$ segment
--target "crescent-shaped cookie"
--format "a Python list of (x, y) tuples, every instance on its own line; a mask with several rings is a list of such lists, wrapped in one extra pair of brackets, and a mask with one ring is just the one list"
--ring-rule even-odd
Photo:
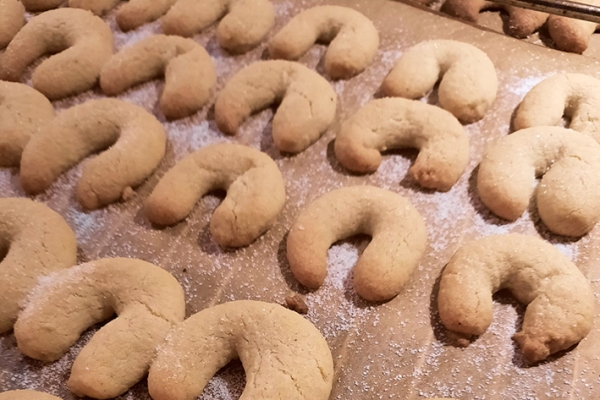
[(0, 400), (61, 400), (60, 398), (41, 392), (30, 390), (16, 390), (10, 391), (0, 393)]
[[(558, 127), (535, 127), (518, 131), (500, 140), (487, 149), (480, 164), (477, 179), (477, 191), (484, 204), (497, 215), (508, 220), (516, 220), (528, 208), (531, 198), (535, 195), (539, 216), (551, 231), (557, 234), (569, 236), (580, 236), (590, 231), (600, 219), (600, 177), (597, 172), (600, 168), (600, 145), (588, 135)], [(536, 191), (535, 179), (540, 177), (541, 181)]]
[(562, 124), (562, 117), (566, 116), (570, 121), (569, 128), (589, 135), (600, 143), (600, 80), (588, 75), (569, 73), (556, 75), (546, 79), (537, 84), (523, 99), (517, 110), (514, 121), (514, 126), (516, 130), (539, 126), (555, 126)]
[(275, 14), (273, 6), (269, 0), (177, 0), (162, 19), (163, 33), (188, 37), (200, 32), (213, 24), (221, 18), (217, 28), (216, 37), (218, 42), (221, 47), (233, 53), (243, 53), (255, 47), (262, 42), (275, 23)]
[(148, 379), (148, 389), (153, 400), (192, 400), (198, 397), (214, 374), (232, 360), (239, 358), (245, 368), (246, 384), (241, 399), (285, 400), (327, 400), (332, 389), (333, 371), (333, 360), (326, 341), (315, 326), (298, 314), (275, 304), (246, 300), (226, 303), (206, 309), (192, 316), (171, 331), (151, 367)]
[(80, 93), (90, 89), (96, 84), (102, 67), (113, 53), (113, 39), (111, 30), (103, 20), (84, 10), (67, 8), (63, 8), (42, 13), (31, 19), (17, 34), (0, 57), (0, 80), (19, 81), (26, 67), (41, 56), (53, 54), (36, 68), (32, 76), (33, 87), (52, 100)]
[(20, 0), (0, 0), (0, 49), (2, 49), (8, 45), (13, 38), (25, 24), (25, 9)]
[(511, 35), (520, 38), (525, 38), (532, 34), (544, 25), (550, 14), (537, 11), (511, 6), (501, 4), (483, 0), (446, 0), (441, 9), (445, 13), (470, 22), (477, 22), (480, 12), (491, 9), (496, 10), (504, 10), (509, 15), (508, 26), (508, 30)]
[(453, 114), (463, 123), (472, 123), (482, 118), (496, 98), (498, 82), (494, 65), (486, 54), (476, 47), (466, 43), (449, 40), (432, 40), (419, 43), (405, 52), (383, 82), (381, 89), (385, 95), (403, 97), (413, 99), (422, 97), (433, 88), (439, 80), (438, 95), (440, 106)]
[(175, 36), (153, 35), (115, 54), (103, 67), (100, 76), (100, 84), (105, 94), (110, 95), (116, 95), (123, 92), (133, 86), (161, 76), (165, 76), (165, 85), (160, 101), (161, 112), (169, 119), (177, 119), (186, 117), (196, 112), (206, 104), (216, 83), (216, 72), (211, 58), (203, 47), (192, 40)]
[(493, 293), (502, 289), (508, 289), (522, 303), (527, 305), (521, 331), (514, 334), (514, 339), (518, 342), (525, 357), (531, 362), (538, 362), (561, 350), (567, 349), (584, 338), (590, 331), (595, 313), (595, 299), (589, 282), (574, 264), (550, 244), (537, 238), (519, 234), (509, 234), (488, 237), (465, 244), (455, 253), (442, 273), (438, 298), (439, 314), (443, 324), (451, 331), (467, 336), (484, 334), (493, 320)]
[(49, 10), (54, 9), (62, 5), (67, 0), (21, 0), (26, 9), (31, 12), (40, 12)]
[(245, 146), (229, 143), (223, 143), (205, 147), (185, 157), (163, 177), (146, 202), (146, 213), (152, 222), (162, 225), (169, 225), (179, 222), (188, 216), (199, 199), (212, 190), (219, 189), (227, 189), (227, 196), (213, 214), (210, 224), (210, 230), (217, 243), (224, 247), (238, 247), (248, 245), (265, 232), (273, 225), (285, 202), (285, 184), (276, 163), (266, 154)]
[(227, 135), (235, 135), (243, 122), (252, 114), (262, 110), (280, 101), (280, 104), (274, 116), (272, 124), (272, 132), (275, 145), (280, 151), (294, 153), (303, 151), (317, 140), (329, 128), (335, 117), (337, 97), (329, 82), (314, 71), (296, 62), (276, 60), (256, 62), (244, 68), (228, 81), (225, 87), (218, 95), (215, 107), (215, 119), (220, 130)]
[(46, 97), (34, 89), (24, 84), (0, 81), (0, 167), (19, 167), (22, 153), (24, 148), (32, 136), (36, 134), (54, 118), (54, 110), (52, 105)]
[(317, 42), (329, 42), (329, 47), (325, 55), (324, 66), (327, 73), (334, 79), (348, 79), (365, 70), (367, 66), (371, 64), (377, 52), (379, 45), (379, 35), (373, 23), (361, 13), (351, 8), (339, 6), (317, 6), (304, 11), (295, 16), (285, 27), (274, 36), (269, 45), (270, 57), (291, 60), (297, 60)]
[[(548, 33), (554, 42), (556, 47), (560, 50), (582, 54), (587, 48), (591, 37), (598, 28), (599, 24), (594, 22), (585, 21), (556, 15), (551, 15), (548, 19)], [(597, 7), (600, 6), (600, 1), (586, 0), (585, 4), (593, 5)]]
[(159, 346), (164, 340), (171, 327), (185, 319), (185, 302), (183, 289), (171, 274), (159, 267), (141, 260), (122, 258), (114, 258), (89, 262), (61, 272), (40, 283), (34, 290), (24, 311), (20, 314), (14, 330), (19, 350), (31, 358), (48, 362), (56, 360), (64, 355), (84, 331), (93, 325), (107, 320), (116, 313), (117, 318), (109, 322), (98, 331), (79, 353), (74, 362), (67, 385), (73, 394), (101, 399), (113, 398), (123, 393), (140, 380), (147, 372)]
[(22, 154), (20, 179), (23, 187), (28, 194), (37, 194), (43, 192), (62, 174), (89, 155), (104, 150), (100, 155), (85, 163), (77, 188), (77, 196), (81, 204), (88, 209), (96, 209), (119, 199), (126, 190), (140, 185), (158, 165), (164, 156), (166, 144), (166, 134), (160, 122), (151, 114), (142, 108), (120, 100), (110, 99), (102, 99), (89, 101), (71, 108), (59, 114), (46, 129), (33, 137)]
[(354, 287), (358, 295), (369, 301), (386, 301), (397, 295), (405, 285), (419, 263), (426, 248), (427, 238), (426, 228), (422, 217), (409, 200), (393, 192), (370, 186), (353, 186), (332, 191), (320, 197), (301, 212), (292, 226), (287, 239), (287, 256), (293, 275), (300, 283), (314, 290), (322, 285), (327, 273), (327, 253), (330, 246), (337, 241), (359, 234), (371, 235), (372, 240), (359, 259), (353, 271)]
[(344, 167), (356, 172), (375, 172), (381, 163), (381, 152), (391, 149), (410, 147), (419, 148), (419, 154), (414, 164), (408, 171), (422, 187), (446, 191), (450, 190), (464, 172), (469, 160), (469, 141), (463, 126), (451, 113), (437, 107), (417, 101), (398, 98), (385, 98), (372, 101), (352, 115), (349, 119), (344, 122), (336, 136), (334, 149), (337, 158)]
[(4, 256), (0, 260), (0, 305), (0, 334), (11, 330), (22, 307), (23, 302), (40, 277), (75, 265), (77, 258), (77, 243), (75, 235), (69, 226), (61, 216), (43, 204), (26, 199), (18, 198), (1, 198), (0, 203), (0, 253)]

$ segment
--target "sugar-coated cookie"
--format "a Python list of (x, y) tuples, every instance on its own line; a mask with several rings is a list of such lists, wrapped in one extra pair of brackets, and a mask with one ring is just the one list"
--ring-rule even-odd
[(290, 20), (286, 26), (274, 36), (269, 45), (270, 57), (291, 60), (297, 60), (313, 45), (317, 42), (329, 42), (329, 47), (325, 55), (324, 67), (330, 77), (337, 79), (348, 79), (365, 70), (367, 66), (371, 64), (377, 52), (379, 45), (379, 34), (373, 23), (360, 12), (348, 7), (326, 5), (314, 7), (300, 13)]
[(333, 372), (333, 360), (326, 341), (314, 325), (296, 313), (276, 304), (246, 300), (229, 302), (208, 308), (192, 316), (171, 331), (152, 365), (148, 378), (148, 388), (153, 400), (192, 400), (198, 397), (214, 374), (233, 359), (241, 359), (246, 375), (246, 384), (241, 399), (280, 400), (328, 400), (332, 388)]
[(61, 400), (60, 398), (41, 392), (30, 390), (16, 390), (10, 391), (0, 393), (0, 400)]
[(367, 234), (373, 238), (360, 257), (353, 271), (354, 288), (359, 296), (371, 301), (386, 301), (397, 295), (406, 284), (424, 254), (427, 243), (426, 227), (422, 217), (409, 200), (393, 192), (370, 186), (352, 186), (331, 191), (314, 201), (299, 214), (290, 231), (287, 240), (287, 256), (293, 275), (300, 283), (314, 290), (322, 285), (327, 273), (327, 253), (330, 246), (337, 241), (359, 234)]
[(25, 9), (20, 0), (0, 0), (0, 49), (6, 47), (18, 32), (25, 24)]

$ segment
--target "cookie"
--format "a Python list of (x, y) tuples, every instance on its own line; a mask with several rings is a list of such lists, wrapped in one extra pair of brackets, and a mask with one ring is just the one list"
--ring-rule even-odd
[(35, 70), (32, 77), (33, 87), (52, 100), (58, 99), (83, 92), (90, 89), (96, 84), (102, 67), (113, 53), (113, 41), (111, 29), (103, 20), (84, 10), (63, 8), (43, 13), (31, 19), (17, 34), (0, 57), (0, 79), (10, 81), (20, 81), (25, 69), (34, 61), (47, 54), (54, 54), (40, 64)]
[(381, 89), (385, 95), (415, 99), (425, 96), (435, 85), (439, 80), (438, 96), (440, 106), (450, 112), (464, 123), (472, 123), (482, 118), (495, 100), (498, 84), (496, 72), (493, 64), (486, 53), (469, 44), (450, 40), (432, 40), (419, 43), (405, 52), (383, 82)]
[(508, 15), (508, 30), (509, 34), (518, 38), (526, 38), (543, 26), (548, 18), (549, 14), (537, 11), (495, 3), (483, 0), (447, 0), (442, 6), (441, 11), (453, 16), (467, 21), (477, 23), (480, 12), (486, 10), (504, 10)]
[(37, 134), (40, 129), (46, 127), (54, 117), (54, 108), (47, 98), (37, 91), (27, 85), (9, 82), (0, 81), (0, 167), (19, 167), (22, 153), (31, 136)]
[[(534, 194), (539, 215), (550, 231), (560, 235), (571, 236), (580, 236), (590, 231), (600, 219), (600, 145), (589, 136), (575, 131), (557, 127), (536, 127), (521, 130), (501, 139), (487, 149), (480, 164), (477, 179), (477, 191), (484, 204), (494, 213), (500, 217), (510, 220), (517, 220), (527, 208)], [(541, 180), (536, 190), (535, 182), (540, 176)]]
[(57, 8), (66, 2), (66, 0), (21, 0), (26, 9), (31, 12), (40, 12), (49, 10)]
[(317, 42), (324, 42), (329, 43), (329, 47), (325, 55), (324, 66), (328, 75), (335, 79), (348, 79), (364, 71), (373, 61), (379, 46), (379, 35), (374, 25), (366, 16), (351, 8), (339, 6), (318, 6), (303, 11), (290, 20), (286, 26), (274, 36), (269, 45), (269, 52), (271, 57), (289, 60), (297, 60)]
[(296, 153), (303, 151), (317, 140), (329, 128), (335, 117), (337, 97), (329, 82), (314, 71), (296, 62), (276, 60), (256, 62), (244, 68), (229, 80), (224, 88), (218, 95), (215, 107), (215, 117), (217, 125), (222, 132), (228, 135), (235, 135), (243, 122), (251, 115), (279, 102), (279, 106), (273, 118), (272, 132), (275, 145), (281, 152)]
[(344, 122), (336, 136), (334, 149), (337, 158), (342, 165), (352, 171), (362, 173), (375, 172), (380, 165), (382, 159), (381, 152), (392, 149), (411, 147), (419, 149), (419, 154), (414, 164), (409, 170), (409, 174), (423, 187), (444, 191), (450, 190), (464, 172), (469, 160), (469, 141), (463, 126), (451, 113), (437, 107), (417, 101), (398, 98), (385, 98), (372, 101), (356, 112)]
[(213, 214), (210, 224), (210, 230), (217, 243), (224, 247), (238, 247), (248, 245), (265, 232), (273, 225), (285, 202), (285, 184), (276, 163), (266, 154), (248, 147), (231, 143), (221, 143), (205, 147), (185, 157), (163, 177), (146, 202), (146, 212), (151, 222), (162, 225), (172, 225), (187, 217), (201, 197), (216, 189), (227, 189), (227, 196)]
[(22, 3), (18, 0), (0, 0), (0, 49), (2, 49), (8, 45), (13, 38), (25, 24), (25, 9)]
[(509, 289), (516, 299), (527, 306), (523, 320), (522, 329), (512, 337), (519, 343), (522, 352), (530, 362), (537, 362), (545, 359), (551, 354), (567, 349), (582, 340), (591, 330), (595, 313), (595, 299), (589, 282), (574, 264), (550, 244), (538, 238), (519, 234), (509, 234), (486, 237), (463, 245), (453, 256), (442, 273), (438, 298), (439, 315), (446, 328), (460, 336), (482, 335), (493, 321), (493, 294), (502, 289)]
[(209, 27), (221, 18), (216, 33), (217, 41), (221, 47), (233, 53), (243, 53), (255, 47), (262, 42), (275, 23), (275, 14), (273, 6), (269, 0), (177, 0), (161, 20), (163, 32), (167, 34), (190, 37)]
[(121, 0), (69, 0), (68, 5), (73, 8), (77, 8), (84, 9), (90, 11), (96, 15), (102, 15), (115, 7)]
[(115, 397), (123, 393), (145, 376), (156, 353), (158, 345), (162, 343), (171, 327), (185, 319), (185, 302), (183, 289), (171, 274), (159, 267), (144, 261), (125, 258), (113, 258), (88, 262), (58, 273), (41, 282), (34, 290), (24, 311), (20, 314), (14, 330), (19, 350), (29, 357), (47, 362), (61, 358), (77, 340), (82, 333), (93, 325), (108, 320), (116, 313), (117, 318), (110, 321), (97, 332), (81, 350), (74, 362), (67, 385), (75, 395), (103, 399)]
[(60, 398), (44, 393), (36, 391), (30, 390), (15, 390), (13, 391), (9, 391), (0, 393), (0, 400), (61, 400)]
[(88, 101), (60, 113), (43, 131), (32, 137), (22, 154), (20, 177), (23, 188), (27, 194), (38, 194), (45, 191), (61, 175), (83, 159), (99, 151), (104, 152), (85, 163), (82, 175), (77, 186), (77, 197), (84, 208), (93, 210), (118, 200), (130, 188), (134, 188), (143, 183), (158, 165), (165, 154), (166, 134), (160, 122), (151, 114), (142, 108), (120, 100), (110, 99)]
[(523, 99), (516, 112), (513, 124), (516, 130), (539, 126), (552, 126), (561, 125), (563, 121), (563, 115), (570, 120), (569, 128), (589, 135), (600, 143), (600, 80), (587, 75), (572, 73), (554, 75), (538, 83)]
[(147, 23), (157, 20), (161, 17), (175, 4), (177, 0), (129, 0), (128, 2), (120, 6), (116, 12), (116, 21), (120, 29), (126, 32), (137, 28)]
[(322, 285), (327, 273), (327, 258), (328, 250), (333, 243), (358, 234), (367, 234), (373, 238), (360, 257), (353, 271), (354, 287), (358, 295), (369, 301), (384, 301), (395, 297), (404, 287), (423, 256), (427, 243), (426, 227), (422, 217), (409, 200), (393, 192), (370, 186), (352, 186), (331, 191), (317, 199), (300, 213), (290, 230), (287, 240), (287, 257), (294, 277), (303, 285), (314, 290)]
[(77, 244), (75, 234), (61, 216), (43, 204), (26, 199), (18, 198), (1, 198), (0, 203), (0, 238), (2, 258), (0, 258), (0, 305), (0, 334), (5, 333), (11, 330), (22, 307), (22, 303), (37, 282), (38, 278), (56, 271), (73, 266), (77, 260)]
[(192, 316), (171, 331), (152, 365), (148, 378), (148, 389), (153, 400), (192, 400), (198, 397), (214, 374), (232, 360), (239, 358), (244, 366), (246, 377), (246, 383), (241, 399), (285, 400), (328, 400), (334, 374), (332, 357), (326, 341), (314, 325), (296, 313), (276, 304), (247, 300), (229, 302), (208, 308)]
[[(574, 19), (555, 15), (551, 15), (548, 19), (548, 32), (556, 47), (560, 50), (581, 54), (586, 50), (592, 35), (598, 27), (598, 23)], [(586, 0), (585, 3), (591, 5), (600, 6), (600, 1)]]
[(155, 78), (165, 76), (165, 85), (160, 101), (160, 108), (167, 119), (177, 119), (186, 117), (196, 112), (206, 104), (216, 83), (216, 72), (211, 58), (203, 47), (192, 40), (175, 36), (153, 35), (136, 43), (114, 55), (103, 67), (100, 76), (100, 85), (106, 95), (116, 95), (134, 86)]

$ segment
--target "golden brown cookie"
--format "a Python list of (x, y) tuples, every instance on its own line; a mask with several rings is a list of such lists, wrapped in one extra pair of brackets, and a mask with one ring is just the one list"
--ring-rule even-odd
[(215, 119), (220, 130), (227, 135), (235, 135), (243, 122), (252, 114), (260, 111), (280, 101), (280, 104), (274, 116), (272, 124), (272, 133), (276, 147), (282, 152), (297, 153), (303, 151), (317, 140), (329, 128), (335, 117), (337, 97), (329, 82), (314, 71), (296, 62), (275, 60), (256, 62), (244, 68), (228, 81), (225, 87), (218, 95), (215, 107)]
[(569, 128), (589, 135), (600, 143), (600, 80), (588, 75), (569, 73), (553, 76), (538, 83), (523, 99), (517, 110), (514, 121), (514, 126), (516, 130), (537, 126), (552, 126), (561, 125), (563, 115), (570, 120)]
[(411, 147), (421, 150), (409, 172), (419, 184), (427, 188), (445, 191), (450, 190), (464, 172), (469, 160), (469, 141), (463, 126), (451, 113), (437, 107), (417, 101), (398, 98), (385, 98), (372, 101), (355, 113), (344, 122), (336, 136), (334, 149), (337, 158), (344, 167), (356, 172), (375, 172), (381, 163), (381, 152), (392, 149)]
[(214, 374), (232, 360), (239, 358), (245, 369), (246, 383), (241, 399), (285, 400), (327, 400), (332, 389), (333, 371), (333, 360), (326, 341), (314, 325), (296, 313), (276, 304), (244, 300), (226, 303), (206, 309), (192, 316), (171, 331), (151, 367), (148, 379), (148, 388), (153, 400), (192, 400), (198, 397)]
[(69, 7), (76, 8), (84, 9), (90, 11), (96, 15), (102, 15), (108, 11), (114, 8), (121, 0), (68, 0)]
[(519, 234), (508, 234), (488, 237), (465, 244), (455, 253), (442, 273), (438, 298), (439, 315), (444, 325), (451, 331), (468, 337), (483, 334), (492, 322), (493, 314), (493, 293), (502, 289), (508, 289), (522, 303), (527, 305), (521, 331), (514, 334), (514, 339), (518, 342), (525, 357), (531, 362), (538, 362), (561, 350), (567, 349), (584, 338), (591, 329), (595, 313), (595, 299), (589, 282), (574, 264), (550, 244), (538, 238)]
[(4, 256), (0, 260), (0, 305), (0, 334), (11, 330), (22, 307), (23, 302), (40, 277), (74, 265), (77, 259), (77, 245), (75, 234), (61, 216), (43, 204), (26, 199), (18, 198), (1, 198), (0, 203), (0, 253)]
[(238, 247), (248, 245), (265, 232), (273, 225), (285, 202), (285, 184), (277, 165), (268, 155), (248, 147), (231, 143), (222, 143), (205, 147), (185, 157), (163, 177), (146, 202), (146, 213), (152, 222), (162, 225), (169, 225), (177, 223), (187, 217), (201, 197), (214, 189), (223, 189), (227, 191), (227, 196), (213, 214), (210, 224), (210, 230), (217, 243), (224, 247)]
[(159, 267), (141, 260), (122, 258), (114, 258), (89, 262), (55, 274), (39, 284), (34, 290), (25, 309), (20, 315), (15, 327), (15, 334), (19, 350), (31, 358), (48, 362), (56, 360), (64, 355), (84, 331), (93, 325), (108, 320), (116, 313), (117, 318), (110, 321), (96, 333), (80, 352), (74, 362), (67, 385), (76, 396), (87, 396), (100, 399), (113, 398), (123, 393), (145, 376), (159, 346), (172, 326), (182, 321), (185, 316), (185, 302), (183, 289), (171, 274)]
[[(589, 41), (592, 35), (598, 28), (599, 24), (592, 22), (569, 18), (556, 15), (550, 15), (548, 22), (548, 32), (558, 49), (565, 51), (577, 53), (582, 53), (587, 49)], [(585, 0), (584, 3), (596, 6), (600, 6), (600, 0)]]
[(186, 117), (196, 112), (206, 104), (216, 83), (216, 72), (211, 58), (203, 47), (192, 40), (175, 36), (153, 35), (127, 48), (112, 56), (102, 69), (100, 77), (100, 84), (105, 94), (110, 95), (116, 95), (136, 85), (158, 77), (165, 77), (165, 85), (160, 101), (160, 108), (167, 119), (177, 119)]
[(136, 187), (146, 180), (163, 158), (166, 145), (166, 134), (160, 122), (151, 114), (142, 108), (120, 100), (110, 99), (88, 101), (62, 112), (51, 122), (47, 128), (33, 137), (22, 154), (20, 179), (23, 187), (28, 194), (37, 194), (46, 190), (58, 177), (83, 159), (99, 151), (104, 151), (99, 155), (85, 163), (82, 175), (77, 186), (77, 196), (82, 206), (88, 209), (96, 209), (119, 199), (127, 189)]
[(483, 0), (446, 0), (442, 7), (441, 11), (461, 19), (471, 22), (477, 22), (480, 11), (491, 10), (503, 10), (509, 15), (508, 26), (508, 30), (511, 35), (520, 38), (526, 38), (542, 27), (548, 18), (549, 14), (527, 9), (495, 3)]
[(19, 81), (26, 67), (41, 56), (53, 54), (36, 68), (32, 76), (33, 87), (52, 100), (76, 94), (91, 89), (97, 82), (102, 66), (111, 57), (113, 50), (113, 39), (111, 30), (105, 22), (88, 11), (68, 8), (62, 8), (57, 10), (47, 11), (31, 19), (17, 34), (0, 57), (0, 80)]
[(13, 391), (9, 391), (0, 393), (0, 400), (61, 400), (60, 398), (44, 393), (36, 391), (30, 390), (15, 390)]
[[(575, 131), (557, 127), (536, 127), (521, 130), (499, 140), (487, 149), (479, 167), (477, 182), (478, 194), (485, 205), (498, 216), (510, 220), (516, 220), (527, 208), (534, 194), (540, 218), (550, 230), (557, 234), (569, 236), (580, 236), (590, 231), (600, 219), (600, 177), (597, 172), (600, 168), (600, 145), (589, 136)], [(535, 189), (535, 179), (541, 177), (540, 185)]]
[(358, 234), (366, 234), (371, 236), (372, 240), (359, 259), (353, 271), (354, 286), (358, 295), (370, 301), (386, 301), (397, 295), (405, 285), (419, 263), (427, 244), (426, 228), (422, 217), (409, 200), (393, 192), (370, 186), (353, 186), (331, 191), (317, 199), (300, 213), (290, 231), (287, 240), (287, 256), (293, 275), (300, 283), (314, 290), (322, 285), (327, 273), (327, 253), (330, 246), (336, 242)]
[(325, 55), (324, 68), (333, 79), (348, 79), (364, 71), (372, 62), (377, 52), (379, 45), (379, 35), (374, 25), (366, 16), (351, 8), (339, 6), (319, 6), (305, 10), (297, 15), (280, 31), (274, 36), (269, 45), (269, 50), (271, 57), (289, 60), (297, 60), (317, 42), (329, 42), (329, 47)]
[(122, 31), (129, 31), (135, 29), (147, 23), (157, 20), (167, 12), (174, 5), (177, 0), (129, 0), (118, 8), (116, 14), (116, 21)]
[(58, 7), (66, 2), (66, 0), (21, 0), (26, 9), (31, 12), (40, 12), (50, 10)]
[(216, 34), (217, 41), (222, 48), (234, 53), (243, 53), (255, 47), (262, 42), (275, 23), (275, 15), (273, 6), (269, 0), (177, 0), (162, 19), (163, 33), (188, 37), (200, 32), (213, 24), (220, 19)]
[(22, 153), (31, 136), (37, 134), (41, 128), (46, 127), (54, 117), (54, 109), (49, 100), (43, 95), (27, 85), (16, 83), (0, 81), (0, 167), (19, 167)]
[(0, 0), (0, 50), (7, 46), (20, 29), (25, 25), (25, 9), (20, 0)]
[(381, 89), (385, 95), (416, 99), (422, 97), (433, 88), (439, 80), (438, 96), (440, 106), (450, 112), (464, 123), (472, 123), (482, 118), (496, 98), (498, 82), (494, 65), (486, 54), (476, 47), (466, 43), (450, 40), (432, 40), (419, 43), (403, 53), (397, 63), (383, 82)]

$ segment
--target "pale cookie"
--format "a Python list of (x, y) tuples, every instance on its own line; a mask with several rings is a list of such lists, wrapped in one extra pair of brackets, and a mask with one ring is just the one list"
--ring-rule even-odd
[(482, 118), (496, 98), (498, 83), (494, 65), (486, 54), (476, 47), (466, 43), (449, 40), (432, 40), (419, 43), (405, 52), (383, 82), (381, 89), (385, 95), (403, 97), (413, 99), (425, 96), (435, 85), (439, 80), (438, 97), (440, 106), (453, 114), (463, 123), (472, 123)]
[(209, 99), (216, 82), (216, 72), (211, 58), (204, 48), (191, 39), (187, 39), (175, 36), (153, 35), (122, 50), (111, 58), (102, 69), (100, 77), (100, 85), (106, 95), (116, 95), (134, 86), (162, 76), (165, 78), (165, 85), (160, 101), (161, 110), (167, 119), (177, 119), (189, 116), (203, 107)]
[(171, 331), (151, 367), (148, 379), (148, 389), (153, 400), (195, 400), (216, 372), (234, 359), (240, 359), (245, 369), (246, 384), (240, 399), (285, 400), (327, 400), (332, 388), (333, 372), (333, 360), (326, 341), (314, 325), (296, 313), (276, 304), (245, 300), (221, 304), (204, 310), (192, 316)]
[(443, 324), (451, 331), (465, 336), (482, 335), (493, 321), (493, 294), (502, 289), (509, 289), (519, 302), (527, 305), (521, 330), (512, 337), (519, 343), (522, 352), (530, 362), (538, 362), (559, 351), (567, 349), (584, 338), (591, 329), (595, 312), (595, 299), (589, 282), (574, 264), (550, 244), (538, 238), (519, 234), (489, 236), (464, 245), (455, 253), (442, 273), (438, 298), (439, 314)]
[(287, 257), (294, 277), (304, 286), (315, 289), (323, 285), (327, 272), (327, 251), (333, 243), (358, 234), (366, 234), (371, 236), (372, 240), (359, 259), (353, 271), (354, 287), (358, 295), (369, 301), (383, 301), (391, 299), (399, 293), (406, 284), (422, 257), (427, 245), (427, 236), (425, 224), (422, 217), (409, 200), (393, 192), (369, 186), (352, 186), (331, 191), (317, 199), (300, 213), (290, 231), (287, 240)]
[(503, 10), (509, 15), (508, 26), (508, 30), (511, 35), (520, 38), (526, 38), (542, 27), (550, 15), (545, 13), (513, 6), (505, 5), (483, 0), (447, 0), (442, 6), (441, 11), (461, 19), (471, 22), (477, 22), (481, 11), (490, 10)]
[(215, 107), (215, 119), (220, 130), (227, 135), (235, 135), (243, 122), (252, 114), (260, 111), (280, 101), (272, 122), (272, 132), (275, 145), (281, 152), (297, 153), (303, 151), (317, 140), (331, 125), (335, 117), (337, 98), (336, 93), (328, 82), (316, 72), (296, 62), (272, 60), (256, 62), (244, 68), (228, 81), (225, 87), (218, 95)]
[(32, 77), (33, 87), (52, 100), (80, 93), (90, 89), (96, 84), (102, 67), (113, 53), (113, 41), (111, 29), (104, 21), (87, 11), (68, 8), (63, 8), (43, 13), (31, 19), (17, 34), (0, 57), (0, 80), (19, 81), (25, 69), (34, 61), (43, 55), (54, 54), (36, 68)]
[(376, 171), (382, 160), (381, 152), (385, 150), (410, 147), (419, 149), (419, 154), (409, 172), (419, 184), (424, 187), (444, 191), (450, 190), (464, 172), (469, 160), (469, 141), (463, 126), (452, 114), (440, 108), (417, 101), (398, 98), (385, 98), (372, 101), (356, 112), (344, 122), (336, 136), (334, 149), (337, 158), (343, 166), (353, 171), (363, 173)]
[(0, 393), (0, 400), (61, 400), (60, 398), (44, 393), (36, 391), (30, 390), (15, 390), (13, 391), (9, 391)]
[(324, 66), (327, 73), (334, 79), (348, 79), (364, 71), (372, 62), (377, 52), (379, 45), (379, 35), (373, 23), (365, 16), (352, 8), (337, 6), (318, 6), (304, 11), (295, 16), (285, 27), (274, 36), (269, 45), (270, 57), (291, 60), (297, 60), (317, 42), (329, 43), (329, 47), (325, 55)]
[(561, 125), (563, 115), (570, 120), (569, 128), (589, 135), (600, 143), (600, 80), (588, 75), (569, 73), (553, 76), (538, 83), (523, 99), (517, 110), (514, 121), (514, 126), (516, 130), (537, 126), (552, 126)]
[(29, 357), (47, 362), (61, 358), (78, 339), (82, 333), (93, 325), (108, 320), (116, 313), (117, 318), (110, 321), (97, 332), (81, 350), (74, 362), (67, 385), (75, 395), (103, 399), (115, 397), (123, 393), (145, 376), (159, 346), (172, 326), (182, 321), (185, 316), (185, 302), (183, 289), (172, 275), (159, 267), (141, 260), (122, 258), (113, 258), (89, 262), (58, 273), (42, 281), (34, 290), (24, 311), (20, 314), (14, 330), (19, 350)]
[(223, 189), (227, 191), (227, 196), (213, 214), (210, 224), (210, 230), (217, 243), (224, 247), (238, 247), (248, 245), (265, 232), (273, 225), (285, 202), (285, 184), (276, 163), (266, 154), (245, 146), (229, 143), (222, 143), (208, 146), (188, 155), (183, 159), (164, 176), (146, 201), (146, 213), (152, 222), (162, 225), (175, 224), (188, 216), (199, 199), (214, 189)]
[(0, 305), (0, 335), (11, 330), (22, 308), (22, 304), (31, 290), (37, 283), (38, 278), (56, 271), (73, 266), (77, 260), (77, 244), (75, 234), (61, 216), (43, 204), (26, 199), (18, 198), (1, 198), (0, 203), (0, 253), (3, 257), (0, 262)]
[(37, 134), (41, 128), (45, 128), (54, 117), (54, 110), (52, 105), (46, 97), (32, 88), (23, 84), (0, 81), (0, 167), (19, 167), (22, 153), (25, 146), (33, 135)]
[[(578, 132), (558, 127), (535, 127), (518, 131), (501, 139), (487, 149), (480, 164), (477, 179), (477, 191), (484, 204), (497, 215), (508, 220), (517, 220), (527, 208), (534, 194), (539, 216), (551, 231), (557, 234), (569, 236), (580, 236), (590, 231), (600, 219), (600, 145), (590, 137)], [(541, 177), (540, 185), (535, 189), (535, 179)]]
[(222, 18), (217, 28), (216, 37), (219, 44), (222, 48), (234, 53), (243, 53), (255, 47), (262, 42), (275, 23), (275, 14), (273, 6), (269, 0), (177, 0), (173, 6), (162, 19), (162, 28), (164, 33), (188, 37), (200, 32)]
[[(583, 53), (587, 48), (592, 35), (600, 25), (598, 23), (569, 18), (556, 15), (550, 15), (548, 22), (548, 32), (558, 49), (565, 51), (577, 53)], [(586, 0), (581, 2), (598, 7), (600, 5), (600, 0)]]
[(164, 156), (166, 144), (166, 134), (160, 122), (151, 114), (142, 108), (120, 100), (110, 99), (88, 101), (60, 113), (45, 130), (32, 137), (22, 155), (20, 176), (23, 189), (29, 194), (36, 194), (46, 191), (59, 176), (90, 155), (103, 150), (100, 155), (86, 162), (83, 168), (83, 172), (77, 186), (77, 197), (84, 208), (93, 210), (118, 200), (128, 188), (137, 187), (146, 180), (158, 165)]
[(157, 20), (167, 12), (174, 5), (177, 0), (129, 0), (117, 9), (116, 16), (116, 21), (122, 31), (129, 31), (135, 29), (147, 23)]
[(26, 9), (31, 12), (40, 12), (49, 10), (54, 9), (60, 6), (66, 2), (66, 0), (21, 0)]
[(84, 9), (90, 11), (96, 15), (102, 15), (108, 11), (114, 8), (121, 0), (69, 0), (68, 3), (69, 7), (76, 8)]
[(25, 9), (20, 0), (0, 0), (0, 50), (7, 46), (20, 29), (25, 25)]

